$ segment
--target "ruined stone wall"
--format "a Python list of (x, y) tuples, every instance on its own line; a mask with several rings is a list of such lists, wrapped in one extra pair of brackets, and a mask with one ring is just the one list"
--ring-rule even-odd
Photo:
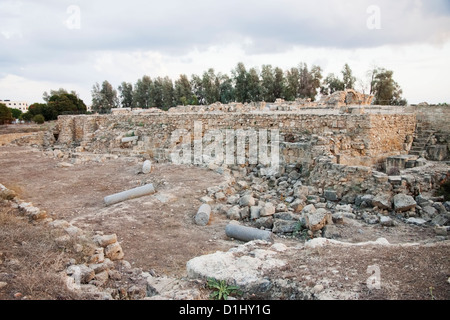
[(415, 151), (424, 156), (428, 159), (437, 161), (450, 160), (450, 107), (446, 106), (426, 106), (410, 106), (406, 108), (406, 112), (414, 112), (417, 116), (416, 141), (415, 140), (416, 146)]
[(200, 124), (203, 138), (208, 130), (218, 129), (225, 135), (226, 130), (256, 130), (279, 131), (281, 140), (280, 153), (284, 163), (312, 163), (313, 159), (320, 155), (331, 155), (337, 157), (337, 163), (352, 165), (372, 165), (386, 156), (408, 153), (408, 136), (413, 135), (416, 117), (412, 114), (372, 114), (368, 113), (358, 114), (323, 113), (317, 110), (312, 114), (307, 114), (294, 112), (200, 113), (176, 113), (162, 112), (154, 113), (78, 116), (60, 116), (58, 122), (58, 144), (76, 147), (81, 152), (126, 154), (127, 155), (141, 155), (165, 161), (170, 159), (170, 154), (176, 146), (170, 140), (175, 130), (185, 129), (192, 142), (194, 141), (194, 123)]

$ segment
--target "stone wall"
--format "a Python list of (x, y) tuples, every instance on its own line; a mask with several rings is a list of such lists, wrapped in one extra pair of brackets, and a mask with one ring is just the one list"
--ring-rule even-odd
[[(319, 155), (336, 155), (338, 163), (350, 165), (373, 165), (388, 156), (408, 153), (415, 125), (415, 115), (410, 113), (400, 114), (367, 113), (353, 114), (346, 113), (322, 114), (319, 109), (314, 113), (281, 112), (213, 113), (184, 113), (156, 112), (133, 114), (60, 116), (55, 134), (58, 144), (75, 147), (78, 152), (109, 153), (150, 157), (160, 161), (170, 160), (171, 152), (182, 147), (184, 143), (191, 143), (191, 148), (200, 136), (204, 139), (207, 132), (218, 129), (224, 138), (228, 130), (239, 130), (260, 132), (267, 129), (268, 145), (270, 145), (271, 133), (279, 132), (281, 161), (285, 163), (310, 163)], [(175, 131), (185, 130), (178, 140), (171, 140)]]
[(427, 159), (437, 161), (450, 160), (450, 107), (446, 106), (435, 106), (421, 105), (419, 106), (410, 106), (405, 109), (406, 112), (412, 112), (416, 114), (417, 118), (417, 124), (415, 141), (417, 154), (425, 156)]

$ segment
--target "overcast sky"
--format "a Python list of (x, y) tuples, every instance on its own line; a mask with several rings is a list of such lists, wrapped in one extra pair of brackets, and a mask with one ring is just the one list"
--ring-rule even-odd
[(339, 74), (344, 64), (348, 63), (361, 83), (356, 86), (359, 90), (367, 84), (366, 72), (376, 66), (394, 71), (394, 78), (402, 88), (409, 103), (426, 101), (431, 103), (450, 102), (450, 0), (319, 0), (311, 1), (289, 0), (167, 0), (163, 1), (49, 0), (38, 1), (18, 0), (0, 0), (0, 99), (25, 100), (30, 103), (42, 101), (42, 92), (60, 88), (77, 91), (86, 104), (90, 104), (92, 85), (108, 80), (116, 88), (123, 81), (134, 83), (143, 76), (168, 76), (174, 80), (181, 74), (200, 74), (212, 67), (218, 72), (230, 74), (238, 62), (243, 62), (247, 68), (268, 64), (286, 70), (302, 62), (322, 67), (324, 77), (330, 73)]

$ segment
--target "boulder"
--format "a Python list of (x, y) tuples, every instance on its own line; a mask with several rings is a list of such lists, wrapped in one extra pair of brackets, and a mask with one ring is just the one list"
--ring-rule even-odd
[(385, 210), (390, 210), (392, 207), (392, 203), (391, 196), (388, 194), (382, 194), (375, 196), (372, 200), (372, 205)]
[(394, 207), (395, 211), (399, 212), (403, 212), (408, 211), (413, 208), (415, 208), (416, 204), (417, 204), (413, 197), (408, 195), (402, 194), (398, 194), (393, 197)]

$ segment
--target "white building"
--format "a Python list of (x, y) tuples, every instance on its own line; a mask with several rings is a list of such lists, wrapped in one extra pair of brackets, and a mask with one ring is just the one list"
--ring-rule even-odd
[(5, 104), (8, 108), (14, 109), (18, 109), (25, 113), (28, 111), (29, 106), (27, 102), (21, 101), (2, 100), (0, 100), (0, 104), (1, 103)]

